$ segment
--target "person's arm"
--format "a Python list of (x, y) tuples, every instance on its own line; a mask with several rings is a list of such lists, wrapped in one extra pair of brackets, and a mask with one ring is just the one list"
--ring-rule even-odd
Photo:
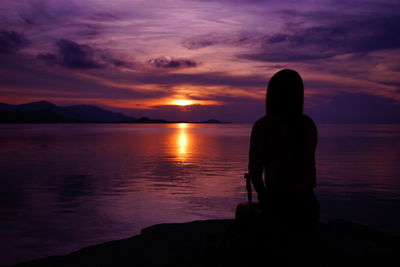
[(304, 116), (307, 118), (308, 122), (308, 128), (307, 126), (308, 132), (308, 136), (307, 134), (308, 140), (307, 139), (309, 145), (310, 144), (312, 150), (315, 151), (317, 146), (318, 140), (318, 131), (316, 126), (314, 122), (309, 116)]
[(262, 146), (263, 137), (262, 130), (260, 126), (260, 121), (257, 121), (253, 126), (250, 140), (249, 159), (248, 171), (254, 188), (258, 195), (258, 198), (261, 203), (264, 199), (265, 195), (265, 187), (263, 179), (264, 162), (263, 157), (263, 144)]
[(312, 140), (313, 150), (315, 151), (317, 146), (318, 140), (318, 131), (316, 126), (314, 122), (314, 121), (311, 120), (312, 124)]

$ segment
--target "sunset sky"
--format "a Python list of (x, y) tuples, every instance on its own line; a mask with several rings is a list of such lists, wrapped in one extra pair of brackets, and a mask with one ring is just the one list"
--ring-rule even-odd
[(305, 81), (306, 112), (320, 122), (400, 122), (400, 4), (399, 0), (344, 1), (306, 0), (302, 1), (254, 0), (142, 0), (78, 0), (0, 0), (0, 102), (15, 104), (44, 100), (60, 105), (85, 104), (96, 105), (136, 117), (144, 116), (173, 120), (204, 120), (213, 118), (233, 122), (252, 122), (264, 114), (265, 90), (270, 76), (282, 68), (296, 69)]

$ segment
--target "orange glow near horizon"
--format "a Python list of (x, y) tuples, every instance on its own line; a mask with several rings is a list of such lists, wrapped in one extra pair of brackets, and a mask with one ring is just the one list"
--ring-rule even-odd
[(129, 108), (140, 109), (155, 109), (161, 106), (172, 106), (185, 107), (193, 105), (223, 105), (224, 103), (218, 101), (210, 100), (198, 100), (170, 98), (160, 98), (156, 99), (156, 98), (152, 99), (148, 99), (128, 100), (108, 100), (94, 99), (91, 103), (95, 104), (99, 104), (116, 108), (126, 108), (131, 109)]

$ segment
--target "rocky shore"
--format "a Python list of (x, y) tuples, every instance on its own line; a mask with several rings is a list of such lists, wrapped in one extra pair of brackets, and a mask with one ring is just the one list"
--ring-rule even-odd
[(380, 232), (365, 226), (342, 220), (337, 220), (326, 223), (320, 223), (317, 232), (306, 236), (272, 237), (267, 242), (265, 235), (255, 234), (254, 229), (240, 229), (233, 220), (207, 220), (184, 223), (162, 224), (156, 225), (143, 229), (140, 235), (125, 239), (113, 241), (84, 248), (70, 254), (61, 256), (54, 256), (15, 265), (19, 267), (28, 266), (143, 266), (251, 266), (259, 265), (270, 266), (395, 266), (400, 266), (400, 237)]

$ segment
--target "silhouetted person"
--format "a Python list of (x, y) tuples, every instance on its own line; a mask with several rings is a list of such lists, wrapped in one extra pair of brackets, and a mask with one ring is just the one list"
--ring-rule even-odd
[(303, 113), (304, 88), (302, 79), (296, 71), (285, 69), (278, 72), (270, 79), (267, 90), (266, 107), (266, 115), (255, 122), (252, 129), (249, 156), (249, 174), (257, 194), (266, 223), (271, 219), (275, 219), (275, 227), (284, 227), (286, 231), (293, 233), (306, 233), (314, 231), (319, 221), (319, 205), (313, 189), (316, 185), (315, 152), (317, 144), (317, 129), (312, 119)]

